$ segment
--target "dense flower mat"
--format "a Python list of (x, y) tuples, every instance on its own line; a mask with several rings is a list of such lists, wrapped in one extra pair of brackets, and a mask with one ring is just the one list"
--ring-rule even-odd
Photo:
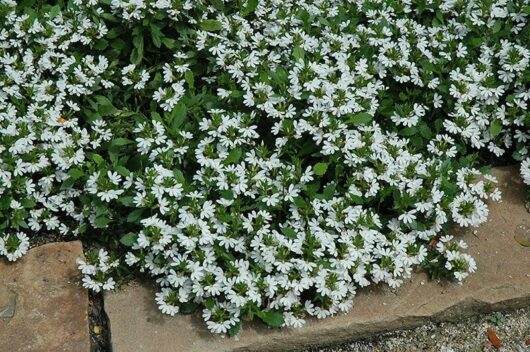
[(396, 288), (419, 266), (434, 276), (462, 280), (477, 268), (472, 257), (465, 253), (466, 243), (451, 235), (450, 224), (475, 227), (488, 219), (487, 201), (502, 198), (495, 181), (482, 166), (492, 162), (519, 162), (525, 183), (530, 183), (529, 139), (530, 59), (530, 0), (401, 0), (233, 0), (75, 0), (71, 1), (0, 0), (0, 254), (14, 261), (28, 250), (30, 238), (52, 233), (78, 237), (100, 250), (89, 251), (80, 265), (86, 287), (99, 291), (143, 272), (155, 278), (160, 288), (155, 300), (165, 314), (200, 310), (211, 332), (237, 334), (243, 321), (256, 317), (271, 326), (301, 326), (309, 315), (322, 318), (347, 310), (355, 303), (354, 294), (361, 288), (380, 281)]

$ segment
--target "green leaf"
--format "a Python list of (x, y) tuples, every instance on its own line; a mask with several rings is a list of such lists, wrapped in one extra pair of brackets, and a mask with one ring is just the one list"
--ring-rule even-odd
[(75, 182), (75, 179), (71, 178), (67, 178), (62, 184), (60, 188), (60, 190), (65, 190), (72, 187)]
[(141, 30), (139, 31), (134, 31), (133, 41), (132, 39), (132, 41), (135, 48), (144, 50), (143, 49), (144, 47), (144, 39)]
[(194, 75), (192, 71), (191, 70), (187, 70), (184, 75), (184, 78), (186, 82), (190, 88), (194, 88)]
[(26, 199), (22, 199), (20, 203), (25, 208), (32, 208), (36, 206), (36, 203), (34, 199), (28, 198), (24, 198)]
[(124, 245), (128, 247), (131, 247), (136, 243), (138, 236), (137, 234), (130, 232), (120, 238), (120, 242)]
[(96, 218), (96, 220), (94, 222), (95, 227), (98, 228), (103, 228), (107, 226), (111, 221), (111, 219), (105, 216), (103, 216)]
[(364, 204), (364, 201), (362, 197), (355, 195), (349, 195), (349, 199), (354, 203), (358, 205), (360, 205)]
[(228, 335), (231, 337), (236, 336), (239, 332), (241, 329), (241, 323), (239, 320), (236, 324), (231, 327), (230, 328), (228, 331)]
[(492, 169), (491, 165), (485, 165), (481, 167), (480, 166), (479, 170), (481, 174), (489, 174), (491, 173), (491, 169)]
[(256, 10), (258, 4), (258, 0), (248, 0), (247, 3), (247, 4), (244, 9), (240, 12), (240, 16), (243, 17), (245, 17), (252, 13)]
[(144, 49), (144, 39), (142, 34), (141, 31), (138, 34), (134, 35), (133, 40), (134, 49), (132, 50), (130, 59), (132, 63), (136, 65), (140, 64), (143, 59)]
[(400, 135), (409, 137), (415, 135), (418, 131), (419, 130), (415, 127), (405, 127), (407, 128), (403, 128), (400, 132)]
[(99, 95), (98, 95), (94, 97), (97, 103), (97, 109), (98, 113), (102, 116), (107, 116), (115, 114), (115, 113), (119, 110), (114, 107), (112, 103), (107, 97)]
[[(120, 21), (118, 18), (109, 13), (101, 13), (100, 16), (104, 19), (110, 22), (117, 23), (121, 22)], [(103, 0), (102, 2), (104, 2)]]
[(282, 227), (284, 228), (281, 228), (281, 232), (287, 237), (291, 239), (295, 239), (297, 238), (297, 234), (296, 231), (291, 228), (286, 227)]
[(330, 200), (332, 199), (334, 194), (335, 194), (336, 184), (334, 183), (330, 183), (324, 188), (323, 195), (326, 200)]
[(492, 29), (492, 33), (497, 33), (501, 30), (502, 26), (502, 22), (498, 20), (499, 21), (495, 21), (495, 23)]
[(369, 113), (365, 112), (361, 112), (353, 115), (348, 119), (348, 122), (354, 125), (356, 125), (367, 124), (371, 122), (373, 118)]
[(109, 43), (108, 42), (108, 41), (104, 39), (99, 39), (101, 40), (96, 41), (94, 45), (94, 48), (98, 50), (103, 50), (107, 48)]
[(98, 165), (100, 165), (104, 163), (104, 159), (98, 154), (94, 154), (96, 153), (92, 154), (92, 156), (91, 156), (93, 161)]
[(226, 213), (217, 213), (216, 215), (217, 219), (223, 223), (230, 223), (232, 220), (232, 216), (230, 214)]
[(28, 229), (29, 227), (25, 221), (21, 219), (17, 221), (17, 225), (16, 228), (21, 227), (25, 229)]
[(328, 163), (318, 163), (314, 166), (313, 170), (316, 175), (320, 176), (324, 175), (327, 171), (328, 167)]
[(117, 138), (113, 140), (112, 140), (111, 144), (115, 146), (122, 146), (134, 143), (135, 142), (131, 140), (126, 138)]
[(492, 136), (492, 137), (496, 137), (497, 136), (501, 133), (502, 129), (502, 123), (500, 120), (496, 119), (491, 124), (489, 129)]
[(472, 48), (477, 48), (481, 46), (484, 41), (484, 38), (480, 37), (472, 37), (474, 38), (470, 38), (468, 42), (468, 46)]
[(130, 171), (126, 168), (124, 166), (118, 165), (116, 167), (115, 165), (115, 170), (121, 175), (125, 177), (129, 176), (130, 175)]
[(104, 204), (101, 204), (96, 207), (95, 212), (96, 217), (98, 217), (102, 215), (106, 215), (108, 211), (108, 207)]
[(433, 72), (435, 71), (435, 67), (430, 61), (426, 60), (420, 60), (420, 63), (421, 65), (424, 69), (425, 70), (429, 72)]
[(74, 168), (69, 170), (68, 174), (71, 179), (76, 180), (85, 175), (83, 171), (77, 168)]
[(267, 325), (270, 327), (281, 327), (284, 323), (283, 315), (279, 312), (277, 311), (258, 311), (256, 315)]
[(240, 147), (232, 149), (226, 158), (223, 162), (224, 164), (237, 163), (240, 159), (242, 155), (242, 151)]
[(304, 49), (298, 46), (296, 46), (293, 50), (292, 54), (294, 59), (297, 61), (302, 60), (304, 59), (305, 53)]
[(225, 199), (230, 200), (234, 199), (234, 195), (232, 191), (230, 190), (222, 190), (224, 191), (220, 191), (220, 193), (221, 197)]
[(186, 314), (190, 314), (196, 312), (199, 306), (199, 305), (193, 302), (186, 302), (180, 304), (180, 313)]
[(118, 200), (117, 201), (121, 204), (130, 207), (134, 207), (134, 197), (130, 196), (125, 196), (118, 198)]
[(132, 223), (136, 222), (140, 218), (142, 214), (144, 209), (134, 209), (127, 217), (127, 222)]
[(320, 16), (317, 18), (320, 23), (326, 26), (331, 27), (332, 25), (330, 21), (324, 17)]
[(117, 39), (112, 40), (111, 45), (111, 47), (117, 50), (121, 50), (125, 48), (127, 45), (125, 41), (119, 38), (115, 38)]
[(19, 2), (18, 1), (18, 5), (22, 8), (29, 8), (33, 6), (35, 4), (36, 0), (23, 0)]
[(224, 5), (223, 1), (225, 0), (209, 0), (209, 4), (211, 4), (215, 9), (220, 10), (224, 10)]
[(151, 37), (155, 46), (155, 47), (160, 48), (162, 44), (161, 37), (163, 36), (161, 31), (159, 27), (151, 23), (149, 26), (150, 27)]
[(166, 48), (171, 49), (171, 50), (176, 48), (177, 47), (176, 42), (177, 44), (177, 41), (173, 39), (165, 37), (164, 37), (160, 40), (162, 40), (162, 43)]
[(440, 132), (443, 128), (443, 123), (442, 119), (436, 119), (434, 124), (435, 126), (436, 133), (440, 133)]
[(205, 302), (205, 307), (210, 310), (214, 309), (215, 303), (214, 299), (210, 297), (211, 298), (207, 298)]
[(50, 10), (49, 14), (49, 18), (52, 19), (54, 19), (60, 12), (60, 6), (58, 5), (54, 5)]
[(7, 196), (4, 196), (0, 198), (0, 209), (2, 210), (9, 209), (10, 207), (11, 201), (11, 197)]
[(444, 23), (444, 19), (443, 14), (441, 11), (436, 11), (436, 14), (435, 15), (437, 20), (442, 24)]
[(423, 138), (430, 140), (432, 137), (432, 132), (430, 128), (429, 128), (427, 124), (424, 123), (420, 125), (420, 133)]
[(123, 35), (124, 30), (123, 29), (119, 27), (115, 27), (108, 31), (106, 38), (113, 39), (118, 38), (122, 33)]
[(187, 114), (187, 109), (186, 105), (182, 103), (178, 103), (173, 109), (171, 113), (171, 127), (172, 131), (176, 131), (183, 123), (185, 121)]
[(220, 22), (216, 20), (210, 19), (201, 22), (201, 28), (206, 31), (220, 31), (222, 28), (222, 26)]
[(186, 182), (186, 180), (183, 174), (180, 170), (176, 169), (174, 169), (173, 173), (175, 177), (176, 180), (180, 183), (184, 185)]
[(294, 200), (294, 203), (298, 208), (303, 209), (307, 209), (309, 205), (308, 204), (304, 199), (300, 197), (296, 197)]
[(418, 150), (423, 149), (424, 145), (424, 141), (422, 137), (419, 135), (415, 135), (410, 138), (411, 143), (418, 149)]

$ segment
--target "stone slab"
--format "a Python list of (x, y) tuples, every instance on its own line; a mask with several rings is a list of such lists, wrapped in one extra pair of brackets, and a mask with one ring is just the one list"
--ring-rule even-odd
[(524, 206), (525, 190), (516, 168), (496, 168), (493, 172), (499, 179), (503, 195), (503, 203), (491, 204), (489, 221), (480, 227), (474, 236), (471, 232), (464, 237), (470, 246), (469, 251), (477, 260), (478, 272), (469, 277), (463, 285), (447, 282), (430, 281), (423, 272), (414, 274), (411, 280), (394, 292), (387, 287), (377, 287), (361, 291), (354, 300), (354, 308), (348, 313), (319, 321), (311, 320), (301, 329), (269, 329), (257, 323), (244, 324), (241, 334), (236, 338), (220, 337), (209, 333), (199, 315), (180, 315), (173, 317), (162, 315), (158, 310), (154, 301), (154, 288), (144, 283), (137, 283), (105, 296), (105, 308), (110, 320), (114, 352), (126, 352), (130, 351), (157, 352), (286, 351), (314, 345), (323, 345), (361, 338), (391, 330), (412, 328), (430, 321), (454, 320), (466, 316), (491, 311), (516, 308), (530, 305), (530, 248), (522, 246), (514, 240), (514, 233), (523, 226), (530, 227), (530, 215)]
[(90, 351), (90, 343), (88, 327), (88, 293), (80, 284), (81, 277), (76, 265), (76, 258), (84, 256), (80, 241), (47, 244), (31, 249), (25, 256), (13, 263), (0, 258), (0, 351), (33, 352)]

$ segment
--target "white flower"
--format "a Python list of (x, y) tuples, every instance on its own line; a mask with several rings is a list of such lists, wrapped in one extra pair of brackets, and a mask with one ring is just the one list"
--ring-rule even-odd
[(526, 184), (530, 185), (530, 158), (526, 158), (521, 164), (520, 171), (521, 169), (521, 174), (523, 178), (523, 180)]
[(416, 219), (416, 214), (415, 216), (416, 210), (412, 210), (408, 212), (400, 215), (398, 218), (398, 219), (402, 221), (406, 224), (410, 224), (411, 223)]

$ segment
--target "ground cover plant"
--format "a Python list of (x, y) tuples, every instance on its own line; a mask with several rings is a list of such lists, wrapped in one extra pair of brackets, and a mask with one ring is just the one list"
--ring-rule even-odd
[(153, 277), (160, 289), (155, 298), (162, 312), (172, 315), (200, 311), (209, 329), (215, 333), (237, 334), (243, 321), (258, 318), (270, 326), (301, 327), (309, 316), (321, 318), (349, 310), (359, 289), (377, 282), (397, 287), (419, 267), (432, 275), (461, 281), (477, 269), (462, 238), (452, 236), (452, 224), (474, 228), (488, 219), (488, 202), (502, 199), (487, 166), (493, 162), (519, 163), (523, 180), (530, 185), (529, 131), (530, 69), (530, 1), (347, 0), (122, 1), (118, 0), (22, 1), (0, 0), (0, 255), (13, 262), (27, 251), (32, 238), (50, 233), (79, 238), (93, 248), (79, 264), (85, 286), (96, 291), (111, 289), (125, 279), (141, 274)]

